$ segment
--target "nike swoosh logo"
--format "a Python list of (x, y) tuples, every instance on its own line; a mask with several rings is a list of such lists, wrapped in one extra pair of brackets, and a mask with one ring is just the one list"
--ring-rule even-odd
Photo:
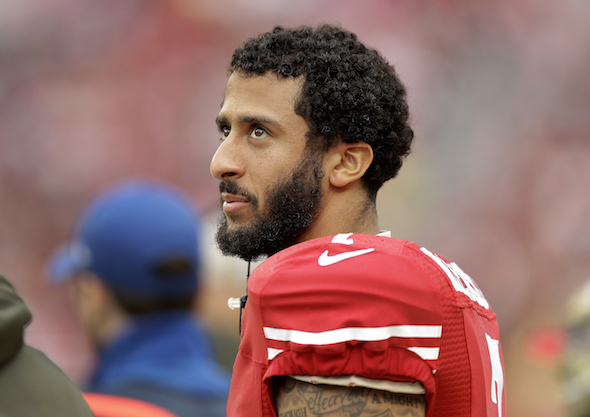
[(324, 251), (318, 258), (318, 264), (321, 266), (328, 266), (342, 261), (348, 259), (366, 254), (371, 252), (375, 250), (374, 248), (369, 248), (353, 251), (345, 252), (330, 256), (328, 250)]

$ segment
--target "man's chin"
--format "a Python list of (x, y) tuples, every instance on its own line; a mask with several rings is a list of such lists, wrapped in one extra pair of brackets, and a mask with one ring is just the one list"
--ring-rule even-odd
[(259, 248), (260, 240), (253, 236), (247, 228), (237, 226), (233, 228), (226, 225), (219, 228), (216, 235), (216, 240), (218, 247), (225, 256), (235, 256), (247, 261), (255, 260), (263, 256)]
[(222, 226), (227, 234), (241, 233), (241, 231), (248, 230), (252, 222), (245, 220), (231, 219), (226, 216)]
[(253, 218), (253, 213), (250, 211), (242, 210), (239, 212), (223, 212), (223, 216), (227, 225), (233, 227), (241, 227), (246, 226), (251, 223)]

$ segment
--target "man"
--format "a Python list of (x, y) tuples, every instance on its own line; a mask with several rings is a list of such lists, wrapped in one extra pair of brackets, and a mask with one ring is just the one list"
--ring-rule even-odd
[(224, 416), (229, 386), (229, 374), (215, 360), (206, 330), (194, 314), (195, 300), (198, 292), (200, 259), (199, 250), (199, 221), (196, 213), (186, 198), (171, 187), (144, 181), (127, 181), (108, 190), (93, 201), (81, 221), (74, 239), (52, 259), (50, 271), (55, 282), (62, 282), (73, 277), (82, 322), (98, 351), (98, 365), (84, 391), (117, 395), (152, 402), (180, 416)]
[(216, 239), (223, 253), (249, 260), (270, 256), (251, 273), (241, 326), (242, 337), (233, 372), (227, 416), (454, 416), (500, 416), (504, 414), (503, 366), (496, 318), (477, 286), (457, 265), (413, 243), (380, 235), (375, 204), (377, 191), (385, 181), (395, 176), (410, 148), (413, 132), (409, 126), (405, 90), (394, 70), (378, 52), (361, 44), (354, 34), (335, 26), (323, 25), (316, 28), (276, 29), (249, 40), (233, 53), (224, 101), (217, 119), (222, 141), (211, 163), (211, 173), (219, 180), (223, 212)]
[(93, 414), (84, 399), (79, 389), (62, 370), (43, 353), (24, 343), (24, 330), (31, 320), (31, 313), (26, 304), (20, 297), (12, 285), (4, 276), (0, 275), (0, 416), (21, 417), (55, 416), (72, 417), (92, 417)]

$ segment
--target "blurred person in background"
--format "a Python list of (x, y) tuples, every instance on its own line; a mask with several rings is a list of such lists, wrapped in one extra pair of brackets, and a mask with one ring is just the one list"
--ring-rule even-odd
[(0, 275), (0, 416), (13, 417), (28, 417), (49, 416), (72, 417), (89, 417), (93, 415), (76, 384), (54, 363), (42, 352), (24, 343), (24, 329), (30, 323), (32, 316), (30, 311), (13, 286), (4, 276)]
[(163, 407), (182, 417), (224, 416), (229, 386), (229, 374), (216, 360), (206, 330), (195, 314), (195, 303), (198, 295), (201, 263), (198, 243), (200, 230), (198, 215), (185, 197), (173, 188), (161, 184), (142, 181), (127, 181), (112, 188), (94, 199), (83, 216), (72, 240), (57, 251), (48, 265), (51, 279), (55, 284), (73, 280), (82, 323), (98, 353), (97, 366), (83, 390), (87, 392), (111, 394), (145, 400)]

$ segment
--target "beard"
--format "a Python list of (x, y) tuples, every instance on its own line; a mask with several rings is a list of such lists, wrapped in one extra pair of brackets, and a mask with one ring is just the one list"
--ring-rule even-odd
[(253, 261), (265, 256), (270, 256), (296, 243), (305, 230), (309, 228), (318, 214), (322, 199), (321, 181), (324, 175), (322, 164), (323, 158), (316, 153), (306, 152), (303, 158), (287, 178), (280, 182), (266, 194), (266, 208), (265, 212), (258, 211), (258, 202), (255, 197), (239, 187), (235, 181), (220, 182), (220, 191), (244, 196), (248, 198), (254, 212), (254, 217), (248, 223), (233, 230), (229, 230), (227, 219), (223, 213), (219, 219), (216, 240), (218, 246), (224, 255), (236, 256), (248, 261)]

